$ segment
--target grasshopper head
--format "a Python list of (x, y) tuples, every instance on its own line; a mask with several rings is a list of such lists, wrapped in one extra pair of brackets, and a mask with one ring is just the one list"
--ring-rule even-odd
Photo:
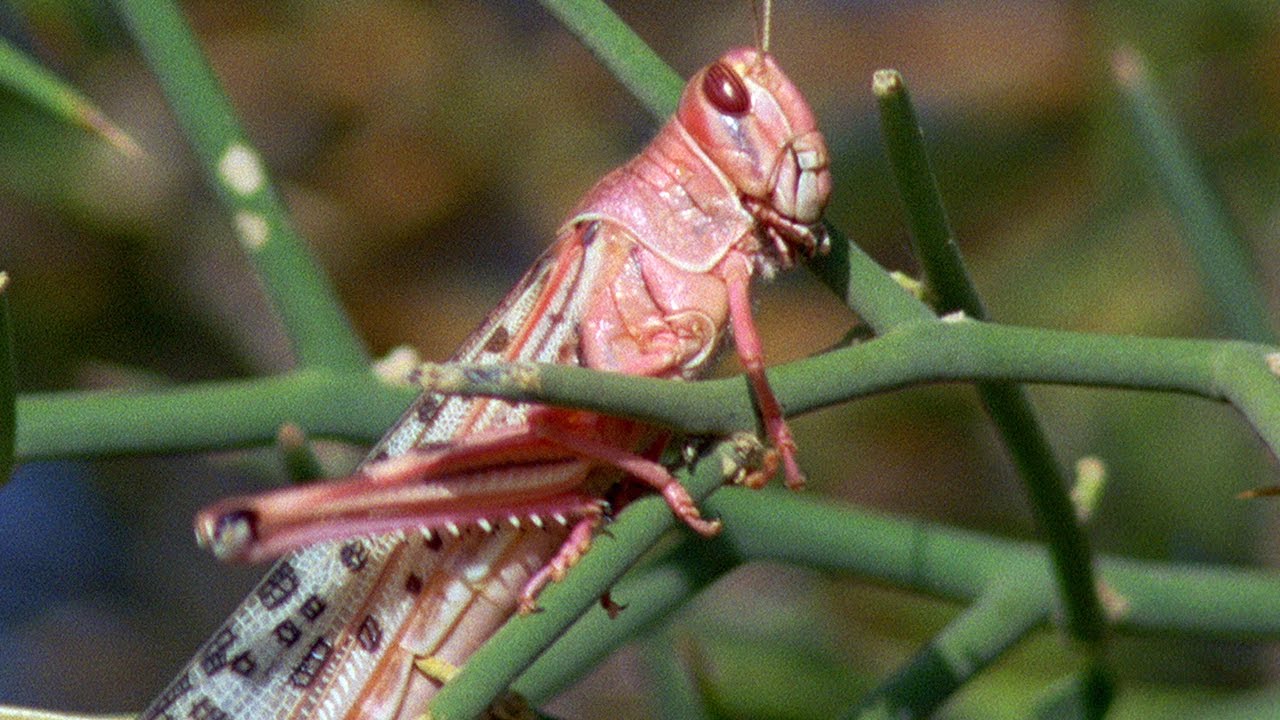
[(694, 140), (739, 191), (745, 206), (752, 212), (763, 235), (771, 241), (784, 267), (799, 257), (826, 251), (827, 236), (820, 222), (832, 187), (828, 150), (807, 102), (769, 54), (751, 47), (731, 50), (717, 61), (696, 73), (685, 88), (676, 116)]

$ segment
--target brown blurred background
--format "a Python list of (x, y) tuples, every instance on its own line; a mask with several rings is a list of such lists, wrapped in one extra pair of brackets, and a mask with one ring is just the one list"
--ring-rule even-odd
[[(965, 0), (776, 3), (774, 53), (814, 106), (837, 161), (830, 219), (886, 266), (914, 273), (902, 213), (884, 158), (869, 77), (879, 67), (899, 68), (912, 88), (957, 235), (994, 318), (1010, 323), (1142, 335), (1219, 336), (1185, 247), (1131, 138), (1108, 72), (1110, 54), (1124, 43), (1141, 51), (1246, 241), (1274, 310), (1280, 222), (1280, 14), (1270, 2)], [(375, 356), (404, 343), (443, 360), (546, 244), (579, 194), (644, 144), (657, 125), (541, 7), (528, 2), (204, 2), (183, 7), (302, 229)], [(27, 392), (251, 376), (288, 368), (289, 350), (148, 69), (108, 7), (89, 0), (15, 0), (0, 10), (5, 35), (93, 99), (144, 146), (146, 157), (132, 161), (40, 114), (7, 92), (0, 94), (0, 267), (11, 274), (21, 388)], [(246, 592), (261, 570), (223, 568), (194, 548), (188, 525), (195, 508), (220, 496), (281, 482), (278, 460), (268, 451), (25, 466), (0, 497), (0, 701), (97, 712), (137, 710), (163, 685)], [(1273, 505), (1235, 502), (1236, 491), (1274, 481), (1277, 465), (1231, 410), (1195, 400), (1124, 392), (1037, 388), (1032, 392), (1062, 461), (1095, 454), (1107, 463), (1110, 483), (1089, 533), (1101, 551), (1155, 559), (1255, 565), (1276, 560)], [(697, 602), (672, 631), (695, 647), (704, 683), (726, 716), (797, 717), (829, 713), (890, 672), (956, 613), (954, 606), (799, 569), (749, 568)], [(925, 388), (866, 400), (794, 422), (815, 495), (1019, 538), (1034, 535), (1018, 480), (970, 388)], [(1172, 713), (1264, 685), (1274, 669), (1266, 648), (1193, 638), (1142, 638), (1117, 642), (1122, 691), (1117, 717)], [(755, 35), (746, 0), (692, 3), (634, 0), (613, 7), (683, 75)], [(802, 271), (763, 291), (759, 312), (771, 362), (794, 359), (830, 346), (857, 321)], [(1047, 632), (1019, 648), (947, 707), (944, 717), (1012, 717), (1071, 663), (1063, 644)], [(646, 702), (644, 671), (631, 650), (553, 708), (567, 717), (618, 717), (620, 695)], [(777, 684), (779, 707), (734, 706), (735, 683)]]

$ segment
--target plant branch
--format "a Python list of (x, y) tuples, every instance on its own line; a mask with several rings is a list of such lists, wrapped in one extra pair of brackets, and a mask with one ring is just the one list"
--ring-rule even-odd
[(598, 0), (539, 0), (544, 8), (556, 17), (657, 120), (664, 121), (674, 113), (683, 85), (681, 78), (668, 64), (659, 57), (606, 5)]
[[(1051, 577), (1051, 566), (1042, 544), (998, 538), (993, 535), (812, 500), (792, 493), (725, 488), (703, 504), (725, 522), (723, 541), (730, 544), (738, 560), (769, 560), (875, 579), (910, 591), (972, 603), (1011, 578), (1037, 593), (1047, 618), (1055, 609), (1054, 593), (1047, 582), (1037, 583), (1033, 579)], [(1111, 613), (1116, 629), (1134, 633), (1180, 633), (1270, 641), (1280, 637), (1280, 574), (1271, 571), (1133, 559), (1103, 555), (1098, 562), (1101, 579), (1116, 597)], [(814, 541), (815, 528), (821, 531), (821, 542)]]
[[(1017, 385), (1004, 382), (981, 382), (976, 386), (983, 405), (997, 427), (1025, 485), (1036, 522), (1052, 554), (1071, 636), (1091, 646), (1088, 654), (1093, 661), (1101, 662), (1106, 631), (1105, 617), (1097, 591), (1089, 546), (1068, 493), (1069, 477), (1058, 461), (1028, 395)], [(928, 286), (941, 312), (963, 311), (967, 316), (985, 321), (987, 314), (978, 291), (964, 263), (949, 222), (923, 140), (923, 134), (907, 88), (898, 72), (884, 69), (874, 75), (873, 88), (880, 105), (883, 132), (891, 165), (908, 214), (915, 253), (920, 258)]]
[(1095, 667), (1086, 667), (1071, 673), (1044, 691), (1027, 717), (1037, 720), (1061, 720), (1065, 718), (1096, 717), (1114, 701), (1115, 687), (1109, 676), (1103, 674)]
[(872, 88), (879, 104), (882, 131), (891, 168), (906, 210), (913, 250), (920, 262), (930, 293), (935, 297), (938, 311), (944, 313), (960, 310), (975, 319), (986, 320), (987, 314), (979, 294), (966, 268), (942, 201), (937, 181), (924, 145), (923, 133), (908, 90), (900, 74), (895, 70), (879, 70), (873, 76)]
[[(596, 607), (589, 610), (522, 675), (512, 688), (538, 703), (546, 701), (594, 668), (619, 647), (670, 622), (672, 614), (703, 589), (734, 569), (741, 560), (735, 549), (721, 538), (711, 539), (687, 537), (659, 561), (631, 571), (611, 589), (611, 596), (627, 607), (617, 618), (610, 618), (602, 608)], [(563, 582), (575, 582), (576, 567)], [(707, 500), (708, 510), (712, 502), (724, 493), (718, 493)]]
[(241, 244), (289, 335), (300, 366), (352, 371), (364, 369), (369, 362), (362, 343), (355, 334), (326, 277), (310, 255), (302, 238), (298, 235), (258, 153), (248, 141), (184, 18), (171, 0), (115, 0), (116, 7), (159, 80), (178, 119), (193, 146), (208, 180), (231, 217)]
[(1261, 342), (1275, 342), (1275, 335), (1263, 300), (1268, 294), (1253, 272), (1245, 244), (1238, 235), (1219, 195), (1208, 183), (1191, 150), (1179, 132), (1168, 105), (1150, 79), (1142, 56), (1134, 48), (1122, 48), (1113, 55), (1112, 68), (1134, 131), (1148, 165), (1154, 172), (1153, 179), (1181, 230), (1181, 237), (1195, 259), (1208, 296), (1228, 337)]
[(881, 718), (928, 717), (947, 699), (1014, 644), (1047, 619), (1050, 612), (1043, 601), (1043, 587), (1048, 583), (1018, 576), (993, 585), (921, 650), (900, 671), (862, 699), (846, 716), (860, 718)]
[(190, 384), (170, 389), (145, 392), (119, 391), (66, 392), (26, 395), (18, 399), (17, 457), (22, 461), (63, 457), (89, 457), (203, 451), (274, 443), (282, 423), (292, 422), (311, 435), (367, 443), (375, 442), (417, 394), (412, 388), (390, 385), (377, 379), (370, 370), (343, 373), (314, 368), (272, 377)]
[[(927, 383), (998, 380), (1027, 383), (1094, 386), (1183, 393), (1231, 403), (1241, 412), (1273, 451), (1280, 455), (1280, 385), (1270, 366), (1280, 366), (1276, 348), (1241, 342), (1115, 336), (1010, 326), (967, 320), (955, 322), (917, 322), (866, 342), (770, 369), (769, 380), (788, 415), (801, 414), (862, 397)], [(450, 394), (489, 396), (548, 403), (625, 416), (695, 434), (722, 434), (755, 426), (756, 414), (745, 377), (686, 383), (607, 373), (566, 366), (522, 363), (486, 365), (424, 365), (420, 374), (424, 388)]]
[(136, 157), (142, 152), (135, 141), (96, 107), (93, 103), (50, 71), (41, 66), (7, 40), (0, 38), (0, 84), (8, 87), (20, 94), (32, 103), (60, 120), (74, 125), (93, 134), (127, 157)]
[(653, 706), (653, 717), (666, 718), (681, 718), (689, 720), (710, 720), (711, 716), (707, 709), (683, 652), (692, 648), (692, 643), (668, 627), (643, 639), (640, 644), (641, 650), (642, 671), (649, 682), (646, 694)]
[(920, 321), (932, 321), (936, 316), (926, 305), (896, 282), (892, 275), (831, 224), (825, 225), (831, 238), (831, 251), (826, 255), (809, 260), (806, 267), (875, 331), (882, 334), (898, 326)]
[[(979, 602), (1014, 577), (1034, 599), (1035, 610), (1014, 594), (1007, 600), (1020, 610), (1010, 617), (1052, 618), (1056, 608), (1049, 559), (1042, 545), (817, 500), (797, 493), (722, 488), (702, 503), (707, 512), (725, 521), (721, 536), (711, 541), (689, 537), (655, 563), (630, 572), (613, 590), (613, 597), (628, 607), (617, 619), (609, 619), (603, 609), (591, 609), (521, 676), (514, 689), (540, 703), (562, 690), (620, 646), (664, 622), (689, 599), (743, 561), (773, 561), (874, 580), (911, 591), (961, 602)], [(1116, 632), (1136, 634), (1174, 633), (1266, 641), (1280, 640), (1280, 574), (1261, 570), (1140, 560), (1103, 555), (1098, 558), (1099, 574), (1115, 599), (1111, 614)], [(959, 638), (974, 637), (966, 631), (941, 640), (952, 655)], [(972, 640), (991, 654), (1004, 640), (990, 640)], [(561, 584), (568, 587), (579, 582), (576, 567)], [(607, 536), (599, 541), (602, 547), (613, 544)]]
[(985, 382), (976, 386), (983, 404), (994, 421), (1023, 481), (1036, 522), (1051, 551), (1068, 622), (1067, 630), (1074, 639), (1092, 645), (1092, 653), (1100, 660), (1107, 630), (1105, 617), (1098, 593), (1089, 545), (1069, 494), (1070, 478), (1055, 456), (1042, 425), (1024, 389), (1014, 384)]

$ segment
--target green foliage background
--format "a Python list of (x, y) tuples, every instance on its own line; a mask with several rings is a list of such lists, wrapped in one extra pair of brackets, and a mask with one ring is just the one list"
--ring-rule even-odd
[[(1110, 72), (1111, 55), (1124, 44), (1140, 50), (1213, 188), (1220, 192), (1274, 309), (1277, 217), (1280, 20), (1266, 2), (969, 2), (778, 4), (774, 48), (815, 108), (838, 163), (830, 219), (884, 265), (915, 273), (901, 207), (884, 154), (869, 76), (877, 68), (895, 66), (911, 85), (956, 235), (993, 318), (1015, 324), (1122, 334), (1223, 338), (1227, 333), (1134, 136)], [(443, 360), (546, 243), (579, 193), (642, 145), (656, 127), (646, 112), (540, 8), (518, 3), (195, 3), (182, 5), (302, 231), (375, 356), (406, 342)], [(132, 161), (8, 94), (0, 97), (0, 268), (9, 270), (21, 392), (260, 376), (288, 368), (290, 351), (152, 77), (113, 14), (94, 2), (11, 2), (9, 37), (98, 103), (147, 153)], [(130, 586), (109, 602), (74, 596), (17, 626), (49, 653), (21, 669), (34, 691), (21, 702), (96, 711), (138, 709), (217, 624), (258, 574), (221, 568), (195, 550), (186, 525), (194, 508), (222, 495), (280, 481), (274, 455), (261, 451), (156, 461), (115, 460), (94, 465), (94, 481), (128, 534)], [(1266, 504), (1233, 501), (1235, 492), (1274, 481), (1276, 464), (1230, 408), (1186, 398), (1101, 390), (1035, 388), (1031, 391), (1060, 460), (1095, 454), (1108, 464), (1107, 491), (1088, 530), (1096, 550), (1148, 559), (1258, 565), (1274, 560), (1274, 511)], [(748, 567), (722, 583), (649, 643), (678, 647), (715, 711), (734, 718), (830, 715), (894, 670), (956, 614), (957, 606), (808, 570)], [(1021, 539), (1034, 535), (1020, 486), (971, 389), (934, 387), (874, 398), (794, 421), (815, 495)], [(1172, 636), (1116, 639), (1117, 717), (1249, 712), (1271, 701), (1269, 647), (1231, 640)], [(747, 3), (627, 2), (616, 10), (683, 75), (753, 35)], [(1074, 663), (1059, 637), (1048, 630), (1013, 651), (942, 710), (944, 717), (1018, 717)], [(797, 359), (833, 344), (856, 322), (836, 298), (801, 272), (762, 293), (761, 318), (771, 362)], [(624, 652), (557, 704), (567, 715), (616, 716), (621, 693), (649, 701), (645, 645)], [(338, 448), (325, 458), (336, 470), (358, 455)], [(93, 656), (58, 650), (95, 636)]]

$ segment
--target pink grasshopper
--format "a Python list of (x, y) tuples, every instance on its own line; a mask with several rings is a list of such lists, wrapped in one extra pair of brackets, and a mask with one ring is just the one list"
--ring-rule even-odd
[[(652, 456), (664, 434), (632, 421), (529, 404), (423, 395), (392, 429), (353, 478), (223, 501), (199, 513), (197, 538), (222, 558), (252, 562), (287, 555), (143, 717), (272, 718), (416, 718), (444, 679), (423, 667), (458, 667), (513, 611), (530, 612), (542, 587), (559, 578), (583, 555), (602, 519), (603, 494), (624, 475), (660, 491), (673, 513), (698, 533), (714, 535), (720, 523), (703, 519), (688, 494)], [(710, 363), (729, 328), (791, 488), (803, 483), (790, 433), (764, 374), (761, 345), (750, 313), (749, 282), (826, 249), (826, 237), (819, 223), (831, 187), (826, 146), (806, 102), (766, 51), (749, 48), (730, 51), (689, 80), (675, 116), (634, 160), (607, 175), (583, 198), (551, 248), (453, 358), (458, 361), (542, 361), (662, 378), (697, 378)], [(768, 468), (749, 483), (761, 485), (776, 468)]]

